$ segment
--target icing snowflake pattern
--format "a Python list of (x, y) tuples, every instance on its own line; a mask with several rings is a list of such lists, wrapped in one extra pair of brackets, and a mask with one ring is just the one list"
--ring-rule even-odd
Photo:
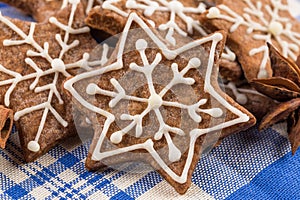
[[(256, 0), (254, 4), (252, 0), (242, 0), (248, 5), (244, 10), (244, 14), (240, 15), (235, 12), (225, 5), (220, 5), (217, 7), (211, 7), (207, 16), (209, 18), (214, 18), (223, 19), (232, 23), (233, 23), (230, 29), (230, 32), (234, 32), (236, 30), (241, 26), (247, 26), (247, 34), (254, 33), (253, 38), (257, 40), (261, 40), (267, 42), (272, 43), (271, 39), (276, 40), (280, 46), (283, 56), (296, 60), (299, 51), (300, 41), (300, 34), (291, 30), (292, 26), (288, 18), (281, 17), (280, 14), (281, 11), (288, 11), (288, 5), (284, 5), (281, 0), (271, 0), (271, 3), (263, 6), (262, 2)], [(267, 45), (265, 45), (252, 49), (249, 53), (250, 56), (263, 52), (263, 56), (264, 55), (260, 65), (260, 70), (258, 74), (258, 78), (263, 78), (267, 76), (266, 67), (269, 53)], [(266, 14), (270, 15), (270, 20), (266, 19)], [(284, 37), (289, 39), (291, 42), (284, 40)], [(263, 7), (267, 13), (262, 12)], [(260, 22), (256, 22), (254, 19), (258, 20)]]
[[(170, 177), (179, 183), (183, 183), (187, 181), (187, 176), (194, 154), (194, 149), (197, 138), (205, 134), (219, 130), (232, 125), (248, 121), (249, 117), (231, 105), (215, 91), (211, 84), (210, 78), (212, 71), (216, 46), (223, 38), (222, 34), (216, 33), (206, 38), (193, 41), (175, 50), (171, 50), (154, 34), (137, 14), (131, 13), (128, 18), (125, 28), (120, 39), (117, 52), (117, 61), (105, 67), (80, 74), (68, 80), (64, 86), (73, 96), (78, 102), (88, 109), (101, 115), (106, 118), (103, 128), (96, 146), (92, 154), (92, 160), (99, 161), (106, 158), (139, 149), (143, 149), (148, 151), (162, 169), (166, 171)], [(108, 106), (111, 108), (115, 107), (121, 100), (126, 100), (147, 103), (147, 108), (137, 115), (121, 114), (120, 119), (130, 121), (129, 125), (119, 131), (112, 133), (109, 139), (113, 145), (122, 142), (123, 136), (131, 130), (135, 130), (135, 137), (140, 138), (143, 134), (143, 128), (142, 123), (143, 119), (150, 111), (154, 111), (159, 124), (158, 131), (153, 134), (153, 139), (148, 139), (143, 143), (131, 145), (127, 147), (120, 148), (107, 151), (101, 151), (102, 146), (111, 124), (116, 120), (116, 116), (109, 112), (93, 105), (85, 100), (74, 87), (74, 84), (85, 79), (100, 75), (123, 68), (123, 62), (122, 57), (130, 27), (133, 22), (137, 23), (147, 34), (156, 45), (161, 49), (161, 53), (157, 53), (154, 60), (150, 63), (145, 52), (149, 44), (143, 39), (137, 39), (135, 43), (135, 47), (142, 61), (141, 67), (135, 63), (130, 63), (129, 67), (133, 71), (143, 74), (146, 79), (150, 94), (149, 98), (143, 98), (127, 95), (124, 89), (116, 79), (112, 78), (109, 80), (114, 87), (115, 91), (104, 90), (94, 83), (90, 83), (85, 90), (88, 95), (100, 94), (112, 98)], [(212, 42), (209, 61), (205, 78), (205, 83), (204, 90), (216, 99), (221, 104), (238, 116), (236, 119), (209, 128), (201, 129), (196, 128), (189, 133), (185, 133), (180, 128), (172, 127), (165, 123), (164, 118), (160, 110), (161, 106), (179, 108), (187, 110), (190, 118), (197, 123), (201, 123), (202, 118), (199, 113), (205, 113), (214, 118), (218, 118), (223, 116), (223, 110), (219, 108), (201, 109), (200, 106), (207, 104), (207, 99), (201, 99), (196, 103), (192, 105), (187, 105), (177, 102), (170, 102), (163, 100), (164, 95), (174, 86), (178, 84), (193, 85), (195, 80), (189, 77), (184, 77), (190, 69), (199, 68), (202, 64), (200, 58), (190, 58), (186, 66), (180, 72), (178, 69), (178, 64), (174, 62), (171, 66), (173, 77), (167, 85), (157, 94), (153, 84), (152, 75), (153, 70), (158, 66), (162, 59), (162, 54), (167, 60), (172, 60), (177, 56), (184, 52), (201, 45), (207, 42)], [(178, 175), (172, 171), (154, 148), (154, 142), (164, 137), (167, 141), (169, 152), (168, 158), (170, 162), (176, 162), (181, 158), (182, 153), (173, 142), (170, 133), (190, 137), (190, 141), (187, 160), (182, 174)]]
[(195, 122), (199, 123), (203, 120), (198, 113), (202, 112), (216, 118), (222, 116), (223, 113), (221, 109), (217, 108), (207, 109), (200, 109), (199, 107), (207, 103), (207, 99), (202, 99), (194, 105), (187, 105), (177, 102), (168, 102), (163, 100), (163, 98), (170, 89), (176, 85), (180, 84), (193, 85), (196, 81), (191, 78), (185, 78), (186, 73), (191, 69), (200, 67), (201, 61), (197, 58), (191, 59), (185, 68), (179, 72), (177, 63), (173, 63), (171, 67), (173, 74), (173, 78), (168, 85), (164, 87), (161, 92), (157, 93), (154, 87), (152, 73), (162, 59), (162, 56), (159, 52), (152, 63), (149, 62), (145, 53), (148, 43), (143, 39), (139, 39), (136, 43), (136, 48), (139, 53), (143, 63), (143, 66), (139, 66), (135, 63), (130, 63), (130, 69), (143, 74), (146, 78), (150, 93), (150, 97), (148, 99), (127, 95), (122, 87), (116, 79), (111, 79), (110, 81), (115, 88), (117, 92), (108, 91), (100, 88), (95, 84), (88, 85), (87, 92), (90, 95), (100, 94), (114, 98), (108, 103), (111, 108), (115, 107), (121, 100), (129, 100), (148, 104), (147, 108), (140, 114), (134, 116), (126, 114), (121, 115), (121, 120), (127, 120), (132, 121), (128, 126), (117, 132), (113, 133), (110, 139), (113, 143), (117, 144), (121, 142), (124, 134), (126, 134), (135, 127), (135, 136), (140, 137), (143, 132), (142, 122), (144, 117), (152, 111), (154, 111), (159, 123), (159, 131), (154, 136), (154, 140), (160, 140), (164, 135), (169, 147), (169, 158), (172, 163), (179, 160), (181, 156), (180, 152), (173, 143), (171, 139), (170, 132), (180, 135), (184, 135), (183, 130), (175, 127), (171, 127), (165, 123), (160, 108), (164, 106), (176, 107), (182, 109), (186, 109), (191, 117)]
[[(94, 4), (95, 1), (99, 2), (99, 3), (103, 1), (101, 0), (88, 0), (87, 3), (85, 12), (87, 13), (85, 14), (89, 13), (89, 12), (92, 8)], [(62, 4), (61, 9), (64, 9), (68, 4), (69, 0), (63, 0)], [(75, 1), (77, 0), (73, 0)]]
[[(127, 0), (125, 6), (129, 9), (134, 9), (143, 10), (144, 17), (149, 17), (153, 15), (156, 11), (165, 12), (169, 12), (170, 16), (169, 21), (165, 24), (158, 25), (158, 29), (162, 31), (167, 31), (165, 39), (173, 45), (176, 45), (176, 40), (174, 36), (175, 32), (185, 37), (191, 34), (195, 31), (199, 32), (200, 34), (204, 36), (208, 35), (206, 31), (202, 28), (200, 22), (187, 15), (188, 14), (200, 14), (206, 11), (206, 5), (202, 3), (199, 3), (198, 7), (185, 7), (180, 1), (176, 0)], [(104, 10), (105, 9), (111, 10), (115, 12), (124, 17), (128, 17), (129, 13), (122, 10), (113, 4), (120, 2), (120, 0), (108, 0), (103, 2), (102, 6)], [(236, 61), (236, 56), (227, 46), (222, 54), (222, 58), (232, 61)], [(186, 24), (187, 30), (182, 30), (177, 24), (175, 20), (176, 17), (178, 17)], [(151, 20), (147, 21), (154, 27), (156, 27), (155, 23)]]
[[(64, 119), (55, 109), (52, 105), (52, 100), (55, 96), (58, 100), (60, 105), (64, 103), (59, 92), (57, 89), (57, 82), (60, 74), (67, 78), (71, 76), (67, 70), (78, 68), (81, 68), (86, 70), (90, 70), (92, 66), (101, 65), (107, 61), (108, 46), (104, 47), (103, 57), (101, 60), (92, 62), (88, 61), (90, 57), (88, 53), (84, 53), (82, 59), (74, 63), (64, 63), (63, 57), (67, 51), (79, 45), (79, 40), (69, 41), (70, 35), (86, 33), (90, 31), (89, 27), (84, 27), (77, 29), (73, 29), (72, 25), (77, 6), (80, 1), (70, 0), (68, 1), (72, 6), (67, 25), (61, 23), (54, 17), (49, 18), (49, 22), (61, 29), (64, 33), (64, 37), (60, 34), (56, 34), (55, 38), (61, 49), (58, 58), (53, 58), (48, 54), (49, 47), (49, 43), (45, 42), (43, 46), (37, 43), (33, 37), (36, 25), (35, 23), (31, 23), (28, 35), (25, 33), (9, 20), (0, 14), (0, 21), (8, 26), (12, 30), (22, 38), (21, 40), (11, 40), (7, 39), (3, 41), (3, 46), (17, 46), (25, 44), (29, 44), (35, 50), (28, 50), (26, 56), (25, 63), (31, 67), (35, 72), (23, 76), (23, 75), (8, 69), (1, 65), (0, 66), (0, 71), (14, 77), (10, 79), (0, 81), (0, 86), (10, 85), (9, 89), (6, 91), (4, 99), (6, 107), (10, 105), (10, 97), (19, 82), (34, 79), (29, 88), (36, 93), (47, 91), (49, 91), (48, 98), (46, 102), (30, 107), (24, 109), (19, 111), (14, 114), (14, 120), (19, 120), (19, 118), (32, 112), (39, 110), (43, 110), (43, 113), (36, 136), (34, 141), (30, 141), (27, 146), (30, 151), (35, 152), (40, 151), (40, 146), (38, 142), (44, 128), (48, 114), (51, 113), (62, 126), (67, 127), (68, 123)], [(33, 57), (40, 57), (45, 59), (51, 67), (43, 71), (31, 58)], [(52, 75), (54, 75), (53, 81), (49, 84), (38, 87), (39, 80), (44, 76)]]
[[(163, 31), (167, 31), (166, 38), (167, 41), (174, 45), (176, 44), (176, 40), (173, 36), (175, 32), (185, 37), (189, 34), (193, 33), (194, 29), (201, 33), (203, 35), (207, 35), (200, 25), (199, 21), (195, 20), (189, 16), (185, 15), (188, 13), (193, 14), (199, 14), (203, 13), (206, 9), (206, 7), (203, 3), (199, 3), (199, 7), (186, 7), (180, 2), (176, 0), (166, 1), (168, 0), (159, 0), (155, 1), (151, 0), (128, 0), (126, 3), (126, 8), (131, 9), (136, 9), (143, 10), (143, 14), (147, 17), (152, 16), (156, 11), (165, 12), (169, 12), (170, 14), (169, 20), (166, 24), (162, 24), (158, 26), (159, 30)], [(108, 0), (103, 3), (102, 7), (105, 9), (109, 9), (127, 18), (129, 14), (121, 10), (112, 4), (119, 2), (121, 0)], [(185, 23), (187, 27), (186, 31), (181, 29), (177, 24), (174, 17), (179, 17)], [(148, 20), (153, 27), (155, 27), (155, 22)]]

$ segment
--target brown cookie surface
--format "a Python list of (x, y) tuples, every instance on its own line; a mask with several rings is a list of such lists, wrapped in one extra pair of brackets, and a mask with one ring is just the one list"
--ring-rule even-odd
[(64, 85), (68, 92), (72, 96), (74, 103), (88, 115), (93, 124), (95, 134), (86, 163), (89, 169), (95, 170), (123, 162), (138, 161), (147, 162), (155, 169), (181, 194), (185, 193), (191, 184), (191, 176), (202, 152), (215, 145), (218, 140), (226, 136), (248, 128), (255, 124), (255, 118), (247, 111), (236, 103), (219, 88), (217, 80), (219, 59), (223, 49), (225, 36), (223, 32), (217, 32), (201, 39), (186, 41), (184, 46), (176, 48), (160, 37), (158, 33), (152, 28), (135, 13), (130, 13), (116, 49), (106, 65), (85, 73), (76, 76), (68, 80)]
[(20, 137), (20, 141), (24, 152), (26, 161), (32, 161), (47, 151), (56, 144), (59, 140), (77, 134), (73, 123), (72, 106), (67, 98), (63, 95), (61, 86), (64, 80), (72, 75), (76, 75), (78, 70), (89, 70), (87, 63), (88, 57), (87, 52), (91, 51), (97, 44), (89, 33), (89, 28), (85, 26), (82, 20), (85, 16), (85, 12), (82, 5), (76, 1), (67, 5), (65, 9), (60, 11), (55, 17), (51, 17), (47, 23), (33, 23), (25, 22), (0, 16), (1, 35), (0, 36), (0, 98), (0, 103), (10, 108), (14, 111), (14, 116)]
[(260, 78), (268, 77), (272, 76), (272, 71), (270, 65), (270, 61), (268, 57), (268, 49), (267, 42), (271, 42), (286, 57), (296, 60), (299, 53), (300, 41), (300, 23), (293, 17), (289, 14), (287, 3), (285, 0), (274, 1), (268, 0), (259, 0), (261, 1), (247, 0), (238, 1), (230, 0), (224, 0), (220, 5), (211, 8), (199, 19), (203, 26), (213, 31), (221, 29), (228, 32), (228, 45), (236, 54), (239, 61), (243, 68), (247, 80), (250, 81), (257, 77)]
[[(0, 1), (10, 5), (18, 8), (30, 15), (38, 22), (45, 22), (52, 16), (53, 16), (59, 11), (63, 9), (68, 5), (69, 1), (70, 0), (18, 0), (2, 0)], [(77, 0), (77, 2), (81, 2), (85, 8), (85, 9), (86, 15), (94, 5), (98, 4), (98, 0)]]
[[(124, 0), (109, 0), (93, 8), (86, 19), (86, 23), (93, 28), (101, 30), (111, 35), (115, 35), (123, 31), (127, 18), (130, 12), (137, 12), (145, 18), (149, 24), (158, 29), (159, 31), (168, 42), (175, 46), (179, 46), (184, 45), (185, 40), (180, 39), (183, 37), (190, 37), (194, 39), (198, 39), (208, 34), (202, 27), (199, 21), (199, 15), (205, 11), (207, 7), (204, 2), (193, 0), (184, 1), (166, 0), (159, 1), (155, 0), (149, 0), (145, 1), (139, 0), (132, 0), (128, 1)], [(222, 61), (220, 65), (221, 76), (229, 80), (234, 80), (239, 79), (242, 75), (242, 71), (240, 65), (236, 61), (236, 56), (227, 46), (222, 55)]]
[(160, 2), (158, 1), (147, 1), (133, 0), (129, 1), (121, 0), (117, 1), (109, 0), (92, 9), (85, 22), (91, 27), (102, 30), (112, 35), (115, 35), (123, 31), (129, 13), (133, 11), (138, 13), (147, 19), (147, 21), (151, 26), (156, 27), (163, 32), (165, 39), (168, 40), (171, 44), (175, 45), (181, 42), (181, 41), (175, 38), (179, 35), (188, 36), (195, 38), (201, 37), (206, 34), (197, 20), (200, 14), (206, 10), (206, 6), (204, 4), (194, 0), (182, 1), (168, 1), (164, 0)]

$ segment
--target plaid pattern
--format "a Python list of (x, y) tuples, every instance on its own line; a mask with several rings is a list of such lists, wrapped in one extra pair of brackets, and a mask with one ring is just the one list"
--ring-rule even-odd
[[(119, 166), (117, 170), (110, 168), (103, 172), (87, 172), (84, 166), (85, 158), (88, 152), (89, 142), (82, 144), (79, 139), (71, 139), (56, 147), (33, 163), (24, 163), (23, 161), (17, 133), (14, 131), (9, 140), (5, 150), (0, 150), (0, 199), (105, 199), (120, 200), (143, 199), (269, 199), (300, 199), (300, 152), (298, 151), (295, 156), (291, 156), (290, 147), (285, 134), (285, 124), (281, 124), (259, 133), (256, 127), (244, 132), (226, 138), (221, 145), (214, 149), (200, 160), (192, 178), (192, 186), (185, 195), (178, 195), (160, 175), (141, 164), (128, 164)], [(3, 14), (28, 20), (32, 19), (1, 3), (0, 8)], [(293, 8), (299, 8), (300, 1), (292, 0)]]

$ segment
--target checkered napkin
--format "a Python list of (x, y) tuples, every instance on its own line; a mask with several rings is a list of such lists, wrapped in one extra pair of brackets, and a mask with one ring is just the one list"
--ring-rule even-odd
[[(185, 195), (178, 195), (160, 175), (141, 164), (128, 164), (120, 167), (116, 170), (110, 168), (103, 172), (94, 173), (86, 171), (84, 164), (89, 145), (88, 141), (83, 144), (78, 140), (69, 140), (53, 149), (33, 163), (24, 163), (23, 161), (17, 133), (14, 131), (9, 140), (5, 150), (0, 150), (0, 199), (111, 199), (115, 200), (140, 199), (267, 199), (300, 199), (300, 150), (292, 157), (290, 146), (286, 137), (285, 124), (280, 124), (263, 132), (258, 132), (256, 127), (244, 132), (226, 138), (221, 145), (214, 149), (200, 160), (192, 178), (192, 186)], [(25, 16), (8, 6), (0, 4), (1, 14), (28, 20), (32, 19)], [(296, 13), (300, 13), (300, 0), (291, 0), (292, 10)]]

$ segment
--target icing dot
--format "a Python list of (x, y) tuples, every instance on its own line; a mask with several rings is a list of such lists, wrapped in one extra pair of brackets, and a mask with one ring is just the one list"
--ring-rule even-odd
[(126, 3), (126, 8), (132, 8), (136, 7), (136, 2), (133, 0), (128, 0)]
[(149, 99), (148, 102), (148, 103), (151, 107), (153, 109), (159, 108), (162, 104), (163, 102), (162, 98), (158, 95), (156, 94), (152, 94)]
[(182, 11), (184, 7), (182, 3), (178, 1), (171, 1), (168, 5), (168, 6), (170, 10), (175, 12), (178, 13)]
[(218, 108), (214, 108), (216, 109), (212, 109), (211, 116), (217, 118), (222, 116), (223, 114), (223, 113), (222, 109)]
[(90, 56), (90, 54), (88, 53), (84, 53), (83, 56), (84, 61), (85, 60), (89, 60)]
[(64, 62), (60, 59), (54, 59), (51, 63), (51, 67), (56, 70), (60, 72), (65, 72), (65, 66)]
[(223, 35), (221, 33), (218, 33), (214, 34), (214, 39), (218, 40), (219, 41), (223, 39)]
[(246, 104), (248, 100), (246, 95), (244, 94), (238, 94), (236, 97), (236, 101), (241, 104), (244, 105)]
[(38, 142), (34, 141), (30, 141), (27, 146), (28, 150), (32, 151), (33, 152), (38, 152), (40, 149), (40, 144), (39, 146)]
[(283, 30), (283, 26), (280, 22), (274, 21), (270, 23), (268, 28), (270, 33), (274, 35), (275, 36), (279, 35), (281, 34)]
[(113, 133), (110, 138), (111, 142), (115, 144), (119, 144), (122, 140), (123, 135), (121, 131), (116, 131), (118, 132)]
[(11, 41), (9, 40), (4, 40), (3, 43), (4, 46), (10, 46), (11, 45)]
[(140, 39), (136, 41), (136, 49), (139, 50), (145, 50), (147, 48), (148, 44), (146, 41), (147, 40), (141, 39)]
[(231, 61), (235, 61), (236, 59), (236, 54), (235, 54), (232, 52), (231, 52), (226, 55), (228, 55), (228, 59)]
[(92, 83), (88, 85), (86, 89), (86, 93), (90, 95), (95, 95), (98, 87), (96, 84)]
[(196, 68), (200, 67), (201, 63), (201, 60), (198, 58), (193, 58), (190, 60), (190, 64), (195, 68)]
[(49, 20), (50, 23), (55, 23), (57, 21), (55, 17), (50, 17)]
[(220, 10), (218, 9), (219, 8), (214, 7), (210, 8), (208, 13), (207, 16), (209, 18), (216, 18), (220, 16)]

